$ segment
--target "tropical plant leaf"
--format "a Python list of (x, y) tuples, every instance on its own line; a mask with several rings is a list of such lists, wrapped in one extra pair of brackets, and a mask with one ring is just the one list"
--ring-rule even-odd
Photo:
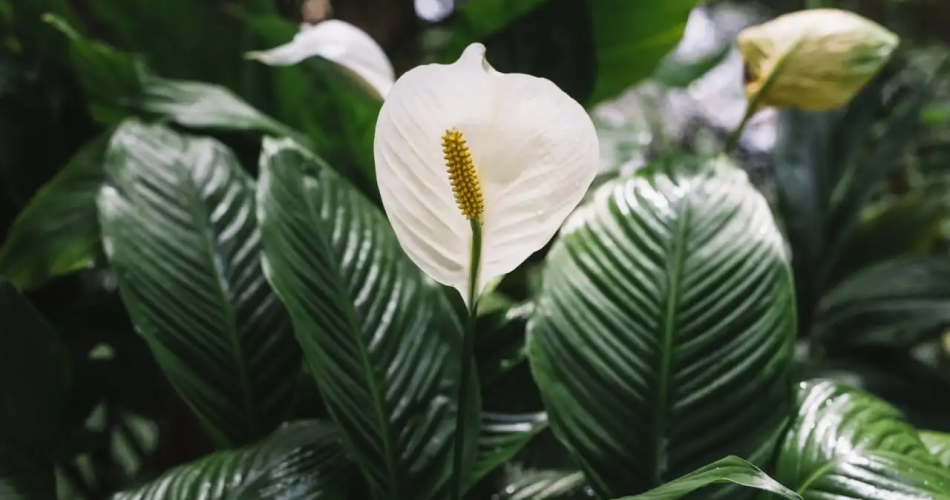
[(587, 498), (594, 498), (587, 487), (583, 474), (578, 471), (546, 470), (539, 470), (535, 471), (514, 471), (510, 473), (511, 479), (509, 483), (502, 488), (498, 494), (492, 497), (500, 500), (569, 500)]
[(55, 496), (52, 461), (54, 445), (59, 434), (61, 421), (71, 382), (69, 355), (53, 329), (25, 298), (18, 293), (12, 284), (4, 280), (0, 282), (0, 408), (5, 409), (0, 412), (0, 500), (53, 500)]
[(684, 476), (656, 488), (646, 493), (626, 498), (621, 500), (675, 500), (693, 492), (713, 484), (731, 483), (770, 492), (785, 498), (796, 499), (802, 499), (799, 495), (777, 482), (752, 464), (735, 456), (730, 456), (712, 463)]
[(916, 430), (907, 423), (896, 408), (864, 392), (827, 380), (803, 382), (799, 397), (799, 409), (780, 449), (774, 477), (783, 484), (796, 490), (804, 499), (849, 498), (867, 500), (902, 498), (944, 498), (950, 484), (950, 478), (920, 440)]
[(269, 287), (261, 268), (260, 234), (255, 221), (254, 185), (229, 150), (215, 140), (182, 136), (162, 126), (149, 126), (133, 120), (120, 125), (110, 143), (105, 162), (107, 179), (98, 199), (104, 247), (118, 279), (121, 295), (132, 320), (170, 381), (218, 444), (226, 447), (252, 442), (271, 432), (286, 416), (295, 399), (301, 356), (287, 313)]
[(66, 274), (91, 266), (99, 253), (100, 241), (98, 219), (95, 200), (103, 179), (103, 158), (111, 133), (111, 129), (88, 144), (74, 156), (59, 173), (39, 190), (17, 217), (7, 236), (0, 253), (0, 274), (6, 276), (21, 290), (34, 288), (45, 283), (49, 278)]
[(950, 467), (950, 434), (930, 431), (920, 431), (919, 436), (921, 440), (927, 447), (930, 452), (939, 462), (944, 467)]
[(875, 344), (908, 348), (929, 335), (938, 335), (950, 322), (950, 259), (934, 256), (910, 256), (884, 262), (867, 268), (846, 280), (830, 292), (821, 303), (815, 327), (816, 340), (826, 347), (840, 349), (844, 346)]
[[(739, 454), (760, 465), (769, 459), (793, 405), (792, 367), (795, 320), (790, 274), (781, 236), (761, 195), (754, 189), (743, 172), (722, 158), (673, 157), (647, 166), (636, 175), (605, 186), (566, 222), (562, 235), (549, 254), (535, 313), (528, 325), (528, 355), (555, 433), (577, 459), (595, 490), (602, 498), (643, 492), (728, 454)], [(723, 492), (731, 499), (741, 492)]]
[(498, 71), (526, 73), (550, 79), (575, 99), (590, 106), (613, 96), (652, 74), (659, 63), (678, 43), (683, 34), (691, 9), (700, 2), (693, 0), (656, 1), (596, 0), (581, 2), (570, 0), (475, 0), (461, 5), (457, 11), (454, 33), (443, 59), (454, 60), (470, 42), (482, 42), (486, 45), (489, 61)]
[[(380, 498), (424, 500), (434, 497), (444, 485), (451, 471), (456, 411), (461, 326), (441, 290), (431, 285), (403, 254), (384, 216), (350, 185), (319, 160), (288, 140), (266, 140), (263, 147), (258, 194), (259, 214), (265, 251), (264, 271), (291, 313), (297, 337), (332, 418), (339, 424), (347, 448), (374, 491)], [(470, 415), (465, 415), (469, 443), (475, 443), (480, 405), (473, 386)], [(476, 447), (468, 446), (467, 463), (470, 468)]]
[(111, 500), (192, 500), (198, 498), (205, 500), (283, 500), (287, 499), (306, 500), (343, 500), (354, 478), (352, 465), (348, 462), (339, 441), (339, 435), (333, 424), (317, 421), (299, 421), (283, 427), (259, 443), (235, 450), (223, 451), (167, 471), (158, 478), (142, 486), (116, 494)]

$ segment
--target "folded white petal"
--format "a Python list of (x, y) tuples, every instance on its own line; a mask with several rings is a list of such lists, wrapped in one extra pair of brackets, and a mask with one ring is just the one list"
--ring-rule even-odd
[(599, 147), (594, 127), (584, 108), (549, 81), (527, 75), (498, 73), (487, 64), (482, 44), (474, 44), (452, 65), (431, 64), (415, 68), (399, 78), (383, 105), (377, 123), (374, 149), (381, 199), (402, 247), (421, 269), (439, 282), (457, 288), (467, 299), (471, 253), (471, 229), (454, 201), (441, 147), (441, 138), (448, 128), (461, 131), (470, 148), (481, 181), (486, 211), (482, 217), (482, 256), (476, 290), (481, 291), (490, 280), (511, 271), (548, 242), (585, 193), (597, 171)]
[(319, 56), (335, 63), (356, 77), (357, 81), (380, 98), (385, 98), (395, 80), (393, 67), (381, 47), (366, 33), (357, 27), (344, 21), (330, 19), (312, 26), (305, 24), (290, 43), (268, 50), (248, 53), (246, 57), (274, 66), (294, 65), (310, 57)]

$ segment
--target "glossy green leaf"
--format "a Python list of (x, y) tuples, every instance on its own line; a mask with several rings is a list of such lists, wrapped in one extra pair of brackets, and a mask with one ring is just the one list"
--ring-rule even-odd
[(930, 452), (939, 462), (944, 467), (950, 467), (950, 434), (930, 431), (920, 431), (919, 436), (921, 440), (927, 447)]
[(469, 43), (478, 41), (486, 44), (488, 61), (499, 71), (525, 73), (550, 79), (574, 98), (589, 105), (614, 97), (624, 90), (651, 75), (664, 56), (676, 46), (683, 34), (691, 9), (700, 2), (693, 0), (658, 1), (592, 0), (581, 2), (570, 0), (475, 0), (459, 6), (453, 37), (446, 51), (445, 59), (455, 59)]
[(80, 150), (60, 172), (39, 190), (17, 217), (7, 236), (0, 253), (0, 274), (6, 276), (20, 289), (30, 289), (44, 284), (49, 278), (66, 274), (91, 266), (99, 252), (100, 241), (98, 219), (95, 200), (103, 180), (103, 158), (111, 131), (100, 136)]
[(622, 500), (675, 500), (693, 492), (713, 484), (730, 483), (766, 491), (790, 499), (801, 499), (799, 495), (777, 482), (752, 464), (735, 456), (729, 456), (705, 466), (691, 473), (663, 485), (643, 494), (627, 497)]
[(589, 498), (595, 498), (586, 489), (586, 483), (582, 473), (575, 471), (549, 470), (539, 470), (537, 471), (515, 471), (510, 474), (510, 481), (498, 494), (492, 497), (501, 500), (571, 500)]
[[(781, 236), (765, 202), (741, 170), (721, 158), (674, 157), (647, 166), (636, 175), (604, 186), (566, 222), (561, 237), (549, 254), (535, 313), (528, 325), (528, 355), (555, 433), (577, 459), (597, 493), (605, 497), (638, 494), (731, 453), (761, 465), (768, 461), (793, 404), (792, 366), (795, 319), (790, 274)], [(723, 490), (724, 495), (738, 495), (739, 491)]]
[(249, 443), (271, 432), (286, 416), (295, 399), (301, 356), (287, 313), (269, 287), (261, 268), (260, 234), (256, 224), (253, 181), (244, 172), (232, 153), (217, 141), (180, 135), (163, 126), (149, 126), (130, 120), (115, 131), (105, 158), (107, 179), (98, 200), (104, 247), (117, 277), (122, 298), (132, 320), (170, 381), (220, 447)]
[(817, 380), (802, 383), (799, 398), (799, 409), (780, 449), (774, 477), (783, 484), (796, 490), (805, 500), (834, 498), (839, 499), (884, 500), (896, 498), (944, 498), (950, 484), (950, 474), (938, 467), (938, 463), (918, 437), (917, 431), (906, 422), (899, 411), (885, 402), (861, 391), (828, 380)]
[[(383, 214), (327, 166), (288, 140), (264, 140), (258, 191), (258, 207), (265, 251), (264, 267), (268, 278), (290, 311), (295, 331), (330, 414), (341, 429), (348, 451), (377, 495), (382, 498), (416, 500), (432, 499), (445, 484), (451, 469), (456, 410), (461, 328), (444, 295), (404, 256)], [(466, 416), (469, 442), (473, 444), (478, 427), (478, 393), (470, 389), (472, 414)], [(468, 466), (474, 458), (475, 446), (468, 446)]]
[(64, 346), (53, 329), (25, 298), (19, 294), (11, 283), (0, 280), (0, 409), (0, 476), (0, 500), (51, 500), (55, 498), (52, 467), (53, 449), (60, 434), (61, 419), (70, 388), (70, 361)]
[(347, 460), (340, 444), (337, 430), (328, 423), (316, 421), (299, 421), (281, 428), (259, 443), (235, 450), (223, 451), (167, 471), (158, 478), (142, 486), (114, 495), (112, 500), (281, 500), (344, 500), (349, 486), (353, 481), (353, 467)]
[(950, 299), (950, 259), (936, 256), (912, 256), (884, 262), (867, 268), (849, 278), (832, 290), (821, 303), (815, 328), (816, 340), (829, 348), (840, 348), (845, 345), (863, 345), (872, 344), (896, 346), (912, 346), (927, 335), (935, 336), (950, 323), (950, 310), (947, 306)]

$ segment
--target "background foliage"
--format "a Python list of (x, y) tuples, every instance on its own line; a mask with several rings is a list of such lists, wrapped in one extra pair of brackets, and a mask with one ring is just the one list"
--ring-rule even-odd
[(468, 43), (482, 41), (495, 68), (547, 77), (588, 108), (599, 128), (604, 166), (590, 194), (553, 242), (504, 279), (480, 304), (476, 353), (477, 390), (471, 390), (466, 485), (470, 499), (625, 498), (750, 498), (768, 494), (816, 499), (950, 498), (950, 378), (946, 330), (950, 322), (948, 95), (943, 67), (946, 33), (932, 24), (950, 12), (926, 0), (835, 3), (876, 19), (902, 35), (901, 49), (884, 71), (845, 108), (821, 114), (786, 109), (762, 113), (730, 157), (717, 154), (745, 106), (740, 98), (742, 69), (731, 43), (739, 27), (803, 6), (793, 2), (697, 2), (693, 0), (470, 0), (429, 11), (403, 0), (353, 0), (326, 5), (316, 0), (0, 0), (0, 473), (0, 499), (443, 499), (456, 412), (461, 332), (458, 297), (431, 282), (403, 255), (379, 206), (371, 151), (378, 102), (329, 61), (316, 57), (293, 66), (273, 67), (247, 60), (243, 54), (288, 42), (300, 25), (331, 15), (362, 27), (381, 43), (399, 73), (423, 61), (453, 61)]

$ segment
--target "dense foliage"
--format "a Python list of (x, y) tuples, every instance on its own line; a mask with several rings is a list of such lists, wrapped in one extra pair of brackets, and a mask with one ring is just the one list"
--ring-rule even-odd
[[(298, 20), (281, 1), (0, 0), (0, 176), (0, 224), (5, 232), (0, 255), (0, 500), (137, 500), (448, 499), (457, 412), (462, 415), (467, 443), (463, 482), (471, 500), (742, 498), (950, 499), (950, 382), (944, 333), (950, 321), (945, 145), (946, 117), (941, 71), (912, 40), (848, 106), (827, 113), (781, 109), (764, 183), (749, 181), (750, 146), (722, 154), (726, 134), (718, 130), (713, 153), (686, 140), (646, 147), (648, 163), (630, 174), (605, 164), (595, 186), (552, 242), (500, 282), (479, 302), (474, 360), (478, 375), (462, 412), (458, 411), (464, 306), (456, 292), (431, 281), (405, 256), (380, 205), (373, 160), (373, 130), (381, 103), (339, 66), (319, 57), (281, 68), (247, 60), (244, 53), (287, 43), (298, 31)], [(414, 39), (383, 44), (401, 71), (425, 61), (453, 61), (471, 41), (482, 42), (495, 69), (547, 77), (592, 112), (636, 84), (684, 89), (726, 58), (720, 47), (688, 64), (665, 56), (678, 45), (695, 0), (471, 0), (438, 22), (417, 25)]]

